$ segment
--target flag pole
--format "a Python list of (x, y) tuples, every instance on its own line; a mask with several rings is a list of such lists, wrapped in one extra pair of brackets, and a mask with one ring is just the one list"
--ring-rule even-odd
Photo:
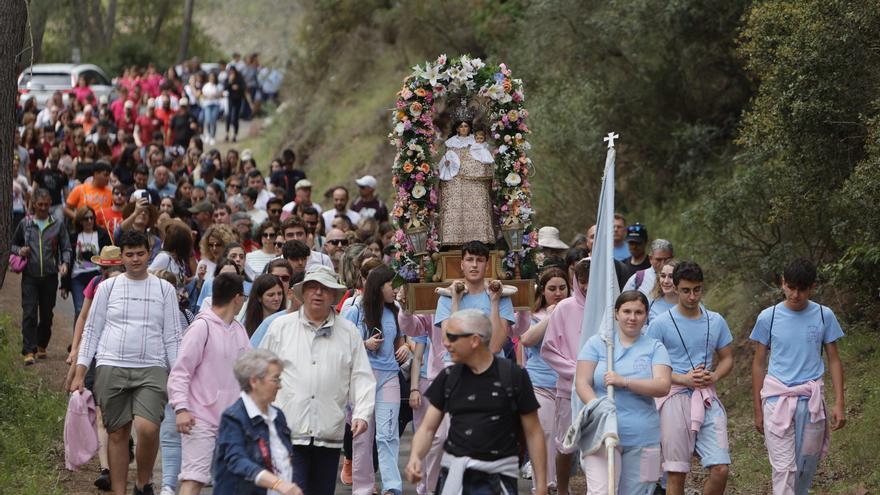
[[(617, 495), (615, 464), (615, 451), (617, 444), (617, 438), (609, 436), (605, 439), (608, 476), (609, 495)], [(614, 371), (614, 335), (615, 328), (612, 314), (606, 311), (605, 317), (607, 333), (605, 337), (606, 345), (606, 359), (607, 371)], [(615, 163), (616, 151), (614, 145), (614, 140), (620, 136), (612, 131), (603, 140), (608, 142), (608, 148), (606, 162)], [(607, 395), (610, 401), (614, 402), (614, 385), (607, 385)]]

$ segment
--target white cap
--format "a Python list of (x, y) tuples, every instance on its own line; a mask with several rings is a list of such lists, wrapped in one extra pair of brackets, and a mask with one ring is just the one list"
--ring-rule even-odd
[(546, 226), (539, 229), (538, 234), (538, 246), (550, 249), (557, 249), (561, 250), (570, 248), (569, 246), (560, 240), (559, 231), (556, 227)]
[(101, 95), (98, 100), (101, 105), (109, 103), (109, 99), (107, 95)]
[(178, 99), (178, 106), (189, 106), (189, 100), (185, 97)]
[(358, 186), (363, 187), (368, 187), (372, 189), (375, 189), (377, 185), (377, 181), (375, 177), (371, 175), (366, 175), (355, 181)]
[(149, 98), (147, 102), (147, 107), (150, 108), (155, 108), (156, 104), (156, 99), (152, 98)]
[(241, 161), (245, 161), (249, 160), (253, 158), (253, 154), (251, 150), (252, 149), (244, 149), (241, 154)]
[(134, 102), (130, 100), (126, 100), (124, 104), (124, 108), (128, 109), (134, 107)]
[(312, 184), (309, 180), (305, 179), (301, 179), (295, 183), (295, 190), (300, 189), (310, 189), (312, 188)]

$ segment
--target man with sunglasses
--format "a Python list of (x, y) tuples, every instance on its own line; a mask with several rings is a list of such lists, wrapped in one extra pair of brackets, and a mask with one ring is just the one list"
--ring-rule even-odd
[(730, 460), (728, 444), (727, 416), (715, 389), (715, 384), (729, 374), (733, 367), (732, 335), (724, 318), (718, 313), (705, 309), (701, 303), (704, 291), (703, 273), (699, 265), (691, 261), (684, 261), (675, 267), (672, 277), (679, 304), (652, 320), (646, 334), (663, 343), (669, 353), (672, 364), (672, 388), (667, 396), (657, 400), (661, 423), (661, 448), (663, 460), (663, 469), (667, 474), (667, 493), (671, 495), (683, 495), (686, 478), (694, 451), (699, 455), (703, 466), (710, 472), (702, 493), (709, 495), (723, 493), (727, 482)]
[(338, 273), (338, 265), (346, 248), (348, 245), (348, 239), (345, 233), (339, 229), (333, 228), (328, 232), (323, 250), (324, 254), (328, 255), (332, 261)]
[(537, 411), (539, 406), (527, 373), (510, 360), (496, 357), (489, 347), (495, 332), (490, 319), (477, 308), (454, 312), (445, 322), (443, 344), (455, 365), (440, 372), (426, 392), (429, 405), (423, 421), (413, 440), (410, 458), (406, 468), (407, 479), (416, 484), (424, 476), (422, 462), (430, 447), (435, 433), (447, 412), (450, 416), (448, 437), (445, 443), (441, 472), (435, 493), (517, 493), (518, 455), (521, 447), (517, 432), (522, 431), (532, 461), (538, 494), (546, 494), (546, 453)]

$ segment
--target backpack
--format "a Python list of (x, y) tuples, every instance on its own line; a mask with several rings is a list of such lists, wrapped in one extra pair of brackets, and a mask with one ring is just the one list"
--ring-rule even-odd
[[(522, 448), (526, 445), (524, 434), (518, 412), (517, 398), (519, 391), (519, 387), (513, 381), (513, 374), (515, 363), (509, 359), (495, 357), (498, 365), (500, 383), (508, 399), (510, 405), (511, 411), (516, 419), (516, 432), (518, 445)], [(446, 378), (444, 386), (444, 403), (448, 404), (448, 400), (459, 383), (462, 375), (464, 364), (455, 364), (455, 365), (445, 368)]]
[(645, 274), (647, 269), (642, 269), (644, 270), (639, 270), (635, 275), (635, 290), (638, 290), (641, 286), (644, 280)]

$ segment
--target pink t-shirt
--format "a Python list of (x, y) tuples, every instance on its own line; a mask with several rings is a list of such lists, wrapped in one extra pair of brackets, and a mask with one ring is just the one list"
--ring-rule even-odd
[(103, 279), (103, 275), (95, 275), (90, 281), (84, 289), (83, 294), (84, 298), (90, 299), (94, 299), (95, 294), (97, 290), (98, 285)]

